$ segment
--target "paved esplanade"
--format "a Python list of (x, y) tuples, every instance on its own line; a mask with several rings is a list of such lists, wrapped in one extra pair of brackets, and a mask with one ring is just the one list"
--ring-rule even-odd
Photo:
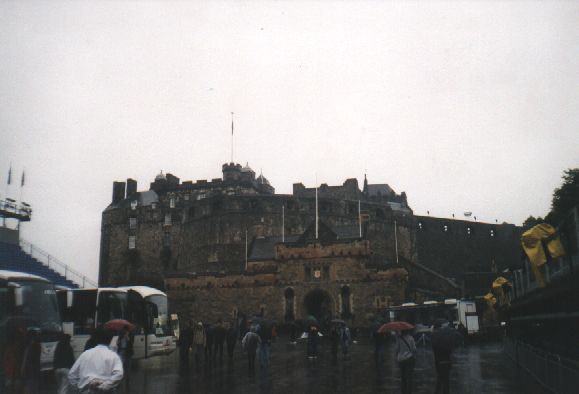
[[(309, 361), (305, 356), (305, 344), (287, 345), (287, 339), (283, 338), (273, 345), (269, 368), (261, 370), (256, 359), (256, 372), (252, 376), (248, 374), (247, 361), (237, 345), (233, 363), (229, 363), (226, 357), (222, 363), (218, 361), (209, 366), (204, 364), (197, 366), (193, 361), (186, 373), (179, 374), (178, 354), (141, 361), (139, 367), (131, 372), (131, 394), (156, 393), (324, 393), (400, 393), (399, 371), (393, 360), (393, 345), (387, 347), (381, 376), (374, 367), (373, 348), (365, 339), (359, 344), (352, 345), (350, 356), (345, 360), (339, 355), (337, 365), (332, 363), (328, 346), (321, 346), (319, 359)], [(471, 394), (488, 393), (545, 393), (532, 379), (516, 369), (508, 358), (502, 354), (502, 345), (495, 343), (457, 349), (454, 356), (455, 361), (451, 375), (451, 393)], [(420, 347), (414, 374), (415, 393), (434, 393), (435, 378), (432, 351)]]

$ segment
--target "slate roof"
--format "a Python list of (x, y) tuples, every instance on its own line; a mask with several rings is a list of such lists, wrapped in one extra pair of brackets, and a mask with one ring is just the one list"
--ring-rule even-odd
[(379, 195), (384, 196), (388, 196), (392, 194), (394, 194), (394, 190), (387, 184), (369, 184), (368, 187), (368, 194), (370, 197), (374, 197)]

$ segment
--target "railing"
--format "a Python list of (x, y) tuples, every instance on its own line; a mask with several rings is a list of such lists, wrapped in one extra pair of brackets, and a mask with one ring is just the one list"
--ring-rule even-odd
[(20, 246), (23, 251), (44, 265), (61, 275), (66, 279), (70, 280), (77, 284), (83, 288), (88, 286), (91, 287), (98, 287), (97, 283), (91, 280), (84, 275), (74, 270), (53, 256), (43, 250), (20, 238)]
[(547, 390), (554, 393), (567, 394), (576, 394), (579, 386), (579, 363), (575, 361), (544, 351), (522, 342), (505, 338), (503, 343), (505, 354), (509, 357), (520, 367), (528, 373), (540, 384)]

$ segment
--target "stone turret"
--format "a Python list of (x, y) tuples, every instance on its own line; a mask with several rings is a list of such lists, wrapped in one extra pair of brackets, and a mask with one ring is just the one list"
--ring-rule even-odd
[(230, 181), (237, 182), (241, 180), (241, 178), (242, 168), (240, 164), (236, 164), (232, 162), (233, 163), (226, 163), (222, 165), (223, 180), (226, 181)]

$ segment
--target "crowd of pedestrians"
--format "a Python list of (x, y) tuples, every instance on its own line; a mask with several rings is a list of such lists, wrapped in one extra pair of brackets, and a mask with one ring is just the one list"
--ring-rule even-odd
[[(129, 326), (125, 326), (116, 332), (99, 327), (94, 331), (85, 345), (84, 352), (75, 360), (70, 336), (64, 334), (54, 350), (54, 374), (58, 394), (76, 393), (91, 394), (130, 391), (130, 373), (133, 354), (133, 335)], [(178, 345), (181, 373), (187, 373), (192, 357), (196, 365), (210, 365), (223, 362), (225, 349), (228, 361), (233, 363), (237, 342), (241, 343), (241, 351), (246, 355), (248, 372), (253, 375), (257, 358), (261, 369), (267, 369), (270, 362), (272, 343), (276, 341), (278, 334), (277, 324), (260, 317), (250, 318), (242, 317), (229, 322), (218, 320), (215, 324), (189, 321), (181, 331)], [(40, 367), (41, 348), (38, 330), (31, 329), (16, 336), (6, 347), (3, 362), (7, 394), (34, 394), (40, 391)], [(347, 360), (353, 342), (352, 333), (344, 320), (334, 320), (323, 327), (314, 319), (286, 325), (291, 345), (301, 338), (306, 342), (306, 357), (313, 361), (319, 356), (319, 343), (325, 336), (330, 348), (330, 354), (333, 364), (337, 363), (339, 352)], [(377, 371), (381, 371), (385, 360), (385, 348), (389, 342), (393, 343), (394, 357), (400, 371), (401, 390), (402, 394), (410, 394), (413, 390), (413, 376), (416, 359), (417, 347), (411, 330), (388, 332), (379, 330), (379, 323), (371, 328), (370, 335), (374, 349), (374, 360)], [(430, 339), (432, 347), (437, 378), (435, 393), (445, 394), (449, 393), (452, 352), (461, 335), (442, 321), (436, 321)]]

